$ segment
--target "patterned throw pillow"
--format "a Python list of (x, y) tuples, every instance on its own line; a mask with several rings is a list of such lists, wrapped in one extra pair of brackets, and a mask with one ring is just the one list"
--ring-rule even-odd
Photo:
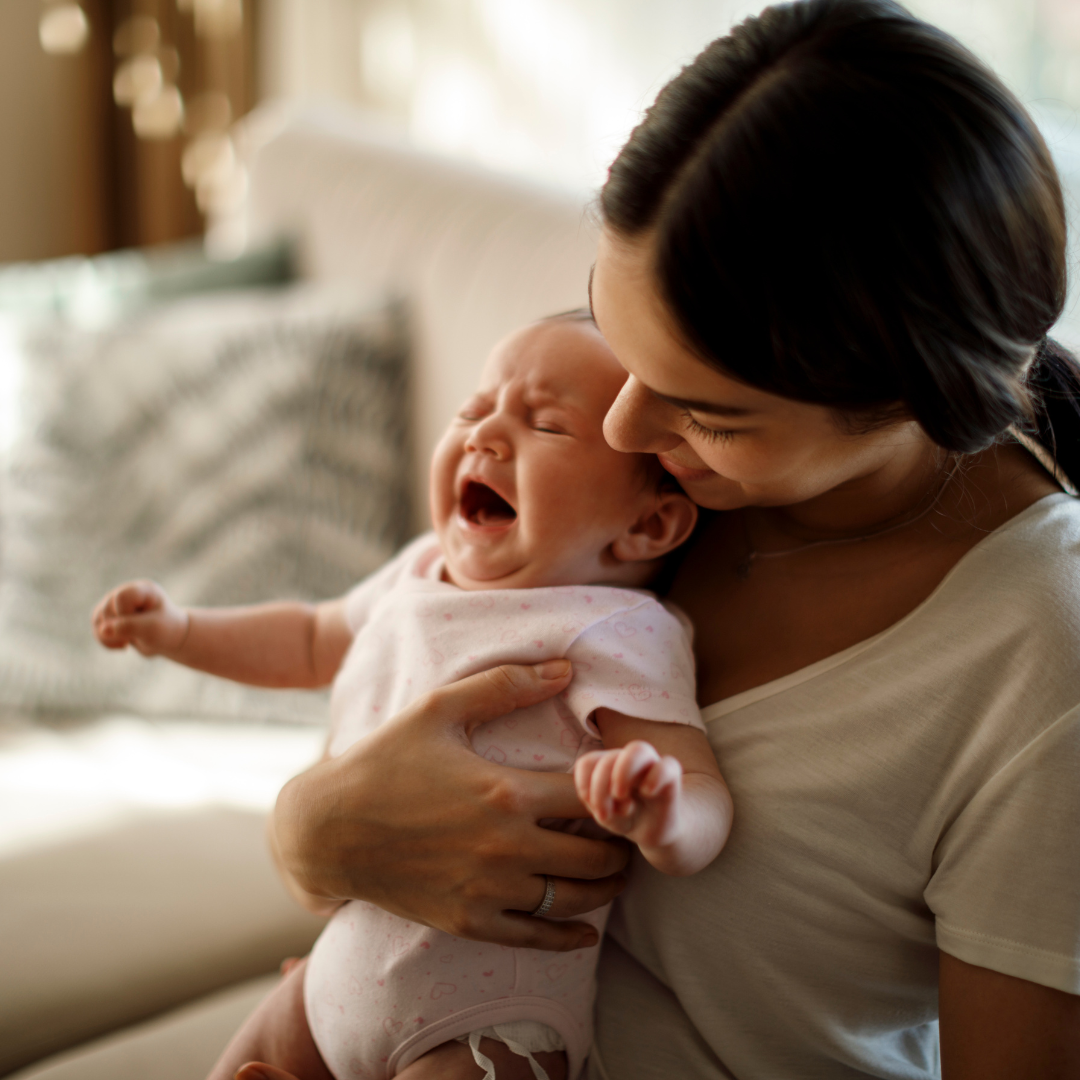
[(132, 653), (107, 653), (90, 636), (89, 617), (93, 605), (108, 588), (136, 576), (156, 579), (183, 605), (240, 604), (278, 598), (320, 599), (339, 595), (386, 560), (410, 534), (406, 343), (400, 313), (394, 305), (367, 305), (305, 287), (187, 299), (93, 332), (26, 328), (14, 354), (19, 370), (19, 430), (7, 455), (0, 498), (0, 702), (33, 712), (129, 710), (140, 714), (323, 720), (324, 695), (250, 689)]

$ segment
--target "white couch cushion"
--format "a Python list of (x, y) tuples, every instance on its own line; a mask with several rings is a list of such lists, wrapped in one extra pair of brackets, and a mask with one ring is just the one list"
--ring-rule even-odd
[(375, 289), (406, 298), (413, 313), (414, 361), (415, 484), (422, 512), (416, 527), (426, 522), (426, 477), (431, 450), (455, 409), (472, 391), (486, 355), (496, 341), (515, 328), (542, 316), (586, 304), (588, 273), (595, 254), (596, 231), (587, 209), (589, 194), (530, 184), (415, 150), (355, 114), (325, 107), (292, 113), (262, 109), (246, 121), (251, 187), (244, 213), (251, 244), (285, 233), (298, 240), (300, 274), (318, 280), (348, 280), (365, 292)]

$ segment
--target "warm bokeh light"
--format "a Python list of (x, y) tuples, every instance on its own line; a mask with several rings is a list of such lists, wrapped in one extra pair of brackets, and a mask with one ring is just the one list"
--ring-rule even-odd
[(207, 185), (221, 184), (227, 181), (236, 165), (236, 156), (232, 139), (226, 134), (207, 133), (194, 138), (185, 149), (182, 159), (182, 172), (185, 183), (192, 188), (197, 188), (200, 184)]
[(194, 14), (196, 32), (199, 36), (211, 38), (228, 38), (239, 32), (243, 23), (243, 9), (242, 0), (194, 0), (191, 8)]
[(136, 101), (132, 113), (132, 121), (135, 132), (140, 138), (151, 139), (164, 139), (171, 138), (179, 132), (183, 121), (184, 111), (183, 99), (177, 86), (165, 85), (154, 98)]
[(114, 99), (118, 105), (129, 107), (150, 102), (158, 97), (164, 84), (164, 79), (161, 65), (156, 56), (139, 54), (127, 59), (117, 68), (113, 83), (113, 91)]
[(61, 4), (49, 8), (43, 13), (39, 25), (39, 38), (41, 46), (46, 53), (57, 55), (80, 53), (90, 37), (90, 27), (86, 15), (78, 4)]

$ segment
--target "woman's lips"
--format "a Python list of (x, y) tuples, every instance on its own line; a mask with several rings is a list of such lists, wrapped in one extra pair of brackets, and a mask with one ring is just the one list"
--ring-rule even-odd
[(708, 479), (716, 475), (712, 469), (696, 469), (681, 465), (660, 454), (658, 459), (662, 467), (677, 479), (681, 481), (700, 481)]

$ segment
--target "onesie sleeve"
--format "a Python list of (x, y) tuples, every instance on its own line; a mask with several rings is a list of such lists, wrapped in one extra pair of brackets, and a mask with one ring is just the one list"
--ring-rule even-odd
[(424, 564), (440, 552), (435, 534), (428, 532), (411, 542), (389, 561), (350, 590), (344, 597), (346, 622), (354, 637), (364, 626), (377, 602), (394, 588), (401, 579), (411, 573), (422, 572)]
[(985, 783), (943, 834), (937, 849), (937, 863), (924, 896), (935, 917), (938, 948), (966, 962), (1070, 993), (1080, 995), (1080, 710), (1079, 706), (1049, 726)]
[(565, 695), (565, 702), (589, 734), (599, 736), (591, 715), (602, 706), (638, 718), (686, 724), (705, 730), (697, 703), (690, 626), (683, 613), (668, 609), (653, 597), (642, 597), (641, 602), (587, 627), (570, 646), (565, 655), (574, 663), (574, 677)]

